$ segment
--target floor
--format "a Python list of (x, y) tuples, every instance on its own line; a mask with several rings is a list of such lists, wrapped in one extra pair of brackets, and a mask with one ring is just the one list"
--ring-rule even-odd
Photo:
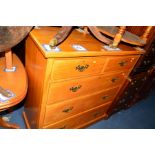
[[(137, 104), (130, 108), (131, 109), (121, 111), (113, 115), (107, 120), (103, 120), (96, 123), (86, 128), (89, 129), (154, 129), (155, 127), (155, 90), (152, 90), (147, 98), (137, 103)], [(21, 103), (18, 108), (17, 108), (12, 112), (8, 114), (3, 114), (6, 120), (16, 123), (20, 125), (21, 129), (26, 129), (26, 127), (23, 118), (22, 119), (23, 104)]]

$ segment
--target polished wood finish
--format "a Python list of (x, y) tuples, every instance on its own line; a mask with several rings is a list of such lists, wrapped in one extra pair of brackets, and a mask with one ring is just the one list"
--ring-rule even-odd
[[(88, 34), (86, 34), (86, 35), (81, 32), (81, 34), (78, 30), (74, 30), (63, 43), (58, 46), (63, 52), (48, 52), (43, 48), (42, 44), (49, 44), (49, 40), (53, 37), (54, 37), (56, 30), (57, 32), (59, 28), (55, 27), (49, 28), (51, 27), (40, 27), (40, 29), (32, 29), (34, 30), (30, 32), (30, 38), (33, 38), (33, 40), (36, 45), (45, 58), (69, 58), (74, 57), (72, 58), (83, 56), (81, 57), (96, 56), (94, 57), (106, 55), (108, 56), (112, 55), (116, 55), (116, 53), (121, 56), (125, 55), (129, 55), (144, 54), (144, 52), (142, 51), (136, 50), (133, 48), (132, 47), (121, 44), (117, 47), (121, 49), (119, 52), (118, 52), (114, 49), (112, 53), (108, 51), (102, 46), (106, 45), (102, 43), (97, 40), (92, 36)], [(71, 46), (75, 44), (79, 44), (85, 48), (86, 50), (86, 52), (82, 51), (77, 51)]]
[(128, 26), (127, 25), (126, 30), (136, 35), (141, 36), (143, 35), (147, 27), (148, 26)]
[(115, 35), (113, 42), (110, 46), (114, 48), (117, 48), (119, 43), (120, 43), (121, 40), (126, 28), (126, 26), (121, 26), (119, 29), (118, 33)]
[[(103, 48), (104, 44), (96, 40), (89, 34), (84, 34), (76, 30), (73, 31), (63, 43), (58, 46), (62, 51), (56, 52), (49, 52), (44, 49), (42, 45), (44, 44), (48, 44), (51, 37), (58, 29), (54, 27), (40, 27), (40, 29), (34, 29), (30, 34), (26, 42), (26, 70), (28, 75), (29, 87), (24, 109), (24, 117), (30, 128), (82, 128), (87, 125), (100, 119), (107, 117), (107, 113), (108, 109), (123, 86), (125, 79), (129, 74), (140, 56), (145, 51), (140, 51), (128, 46), (120, 44), (121, 51), (108, 51)], [(74, 44), (80, 45), (87, 49), (85, 51), (78, 51), (71, 46)], [(98, 109), (102, 108), (102, 114), (99, 114)], [(66, 121), (68, 125), (65, 125)]]
[[(114, 73), (109, 75), (93, 76), (92, 78), (92, 76), (84, 78), (76, 79), (76, 81), (73, 79), (68, 81), (64, 81), (60, 83), (58, 82), (52, 84), (49, 88), (49, 95), (48, 99), (47, 104), (49, 104), (62, 101), (68, 99), (74, 98), (82, 95), (86, 95), (95, 92), (110, 88), (115, 87), (121, 84), (124, 79), (125, 81), (123, 73), (119, 72), (118, 73)], [(127, 76), (128, 76), (127, 72), (126, 75)], [(95, 83), (94, 85), (94, 81), (96, 81)]]
[(92, 109), (79, 114), (73, 116), (67, 119), (57, 122), (56, 123), (45, 126), (43, 126), (43, 128), (48, 129), (48, 128), (55, 129), (69, 129), (78, 128), (82, 128), (95, 122), (99, 120), (107, 117), (106, 112), (110, 105), (110, 103), (107, 103)]
[(99, 29), (95, 26), (88, 26), (89, 30), (93, 33), (96, 38), (102, 42), (109, 45), (110, 44), (112, 43), (112, 40), (109, 39), (101, 34)]
[(154, 26), (148, 26), (145, 31), (141, 38), (145, 41), (147, 42), (148, 38), (150, 34), (150, 32), (153, 27)]
[[(84, 31), (84, 34), (86, 34), (88, 33), (88, 29), (95, 37), (96, 38), (102, 42), (109, 45), (112, 48), (117, 48), (120, 41), (124, 41), (125, 42), (133, 45), (144, 46), (146, 43), (149, 35), (153, 26), (148, 26), (145, 30), (145, 31), (141, 37), (140, 37), (134, 33), (133, 33), (126, 31), (126, 26), (120, 26), (120, 28), (119, 28), (115, 26), (82, 26), (78, 28), (82, 29), (79, 31)], [(56, 32), (55, 36), (53, 36), (49, 43), (49, 44), (52, 48), (59, 45), (61, 43), (67, 38), (73, 29), (73, 26), (63, 26), (57, 31)], [(113, 38), (114, 39), (108, 39), (110, 38), (106, 36), (109, 36)], [(131, 29), (129, 28), (128, 28), (129, 30)]]
[(6, 51), (5, 54), (6, 64), (5, 68), (11, 70), (13, 66), (12, 61), (12, 51), (10, 50), (8, 51)]
[(100, 32), (109, 36), (113, 38), (114, 38), (114, 42), (116, 42), (115, 48), (116, 46), (117, 48), (117, 46), (120, 41), (121, 40), (125, 42), (130, 44), (139, 46), (143, 46), (147, 43), (147, 39), (149, 35), (152, 28), (153, 28), (152, 26), (148, 26), (145, 30), (144, 34), (143, 34), (141, 38), (140, 36), (133, 34), (135, 33), (133, 33), (126, 31), (125, 30), (126, 27), (125, 26), (120, 28), (120, 30), (118, 27), (114, 26), (99, 26), (98, 28)]
[[(16, 71), (12, 72), (8, 72), (4, 71), (4, 70), (6, 66), (5, 56), (4, 55), (0, 57), (0, 76), (1, 74), (0, 81), (0, 85), (3, 89), (8, 90), (9, 90), (15, 94), (15, 96), (14, 96), (8, 100), (4, 102), (0, 101), (0, 111), (3, 111), (10, 108), (11, 107), (15, 106), (17, 104), (22, 101), (26, 94), (27, 90), (27, 78), (25, 70), (23, 65), (20, 61), (18, 57), (17, 57), (14, 53), (12, 58), (13, 60), (13, 66), (16, 66)], [(7, 122), (3, 122), (5, 121), (1, 118), (0, 119), (0, 126), (2, 126), (6, 128), (19, 128), (19, 126), (15, 124), (11, 124)]]
[[(3, 88), (12, 91), (15, 95), (16, 96), (12, 98), (6, 102), (5, 103), (1, 102), (0, 103), (0, 110), (2, 109), (6, 109), (13, 106), (22, 101), (22, 100), (25, 96), (27, 91), (27, 78), (25, 70), (23, 65), (20, 61), (18, 57), (14, 54), (13, 55), (13, 66), (16, 66), (17, 68), (15, 72), (6, 72), (4, 71), (5, 65), (5, 57), (0, 57), (0, 71), (1, 79), (0, 77), (1, 87)], [(18, 84), (17, 82), (18, 80)]]
[(64, 119), (74, 115), (91, 109), (95, 107), (97, 107), (108, 102), (114, 100), (112, 99), (116, 96), (118, 89), (119, 91), (119, 87), (118, 87), (105, 91), (98, 92), (94, 94), (88, 95), (80, 95), (83, 97), (78, 97), (72, 100), (68, 100), (61, 102), (57, 103), (59, 104), (55, 104), (48, 106), (46, 106), (46, 110), (45, 115), (44, 124), (48, 125)]
[(96, 75), (100, 74), (105, 63), (106, 59), (107, 58), (102, 58), (90, 57), (92, 58), (86, 57), (88, 58), (77, 58), (71, 59), (67, 58), (64, 62), (64, 59), (55, 59), (53, 63), (52, 79), (55, 81), (55, 80), (59, 80), (82, 76), (89, 75)]
[[(28, 121), (29, 119), (29, 124), (31, 124), (31, 128), (36, 128), (39, 126), (39, 122), (38, 118), (40, 114), (41, 106), (40, 108), (43, 99), (46, 98), (46, 94), (48, 93), (48, 85), (46, 84), (49, 78), (50, 78), (50, 74), (51, 68), (46, 68), (48, 63), (46, 58), (45, 60), (42, 54), (43, 53), (38, 52), (38, 50), (37, 46), (34, 45), (36, 44), (32, 44), (32, 39), (30, 38), (28, 38), (26, 45), (26, 63), (25, 65), (28, 76), (28, 84), (29, 82), (28, 93), (26, 98), (25, 109), (26, 116)], [(44, 95), (44, 96), (41, 95), (45, 94)], [(43, 117), (42, 114), (41, 116)], [(46, 102), (45, 100), (44, 102)]]
[(107, 62), (106, 67), (104, 70), (104, 72), (115, 71), (130, 70), (128, 69), (132, 68), (137, 61), (139, 57), (140, 56), (127, 56), (125, 57), (110, 57)]
[(53, 47), (58, 45), (66, 39), (70, 32), (72, 28), (72, 26), (63, 26), (52, 39), (53, 40), (50, 40), (49, 44), (52, 48)]
[(19, 125), (12, 123), (6, 122), (5, 119), (4, 121), (2, 117), (0, 117), (0, 126), (5, 128), (14, 129), (19, 129), (21, 127)]
[(22, 112), (24, 120), (27, 128), (30, 129), (30, 126), (26, 115), (24, 111), (23, 110), (23, 114)]
[[(0, 92), (1, 96), (0, 103), (0, 112), (4, 111), (20, 102), (25, 96), (27, 91), (27, 79), (24, 67), (18, 58), (15, 54), (13, 56), (12, 53), (11, 48), (17, 44), (26, 37), (26, 36), (32, 28), (32, 26), (0, 26), (0, 52), (4, 52), (0, 54)], [(19, 128), (19, 126), (15, 124), (12, 124), (8, 122), (5, 122), (3, 118), (1, 116), (0, 118), (0, 126), (4, 127), (5, 128)]]

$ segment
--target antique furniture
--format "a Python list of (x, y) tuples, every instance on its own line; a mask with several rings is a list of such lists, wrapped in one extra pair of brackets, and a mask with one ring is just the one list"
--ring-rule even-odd
[(112, 44), (113, 47), (117, 47), (120, 41), (124, 41), (123, 42), (138, 46), (144, 46), (147, 42), (148, 37), (152, 28), (152, 26), (149, 26), (147, 27), (142, 35), (143, 36), (139, 36), (126, 30), (126, 26), (120, 26), (120, 28), (119, 28), (115, 26), (98, 26), (98, 31), (101, 32), (101, 33), (111, 37), (115, 39), (114, 40)]
[[(11, 48), (20, 42), (27, 34), (30, 31), (31, 27), (4, 26), (5, 27), (1, 26), (0, 29), (0, 78), (0, 112), (7, 110), (12, 107), (19, 103), (25, 97), (27, 90), (27, 78), (25, 70), (23, 65), (19, 59), (15, 54), (12, 54)], [(20, 127), (16, 124), (12, 124), (8, 122), (5, 122), (1, 116), (0, 118), (0, 126), (4, 127), (5, 128), (18, 128)]]
[(140, 50), (126, 45), (120, 44), (118, 45), (118, 49), (108, 50), (102, 42), (100, 42), (91, 35), (84, 32), (78, 29), (74, 29), (70, 34), (67, 39), (58, 46), (52, 48), (49, 44), (50, 41), (60, 29), (56, 27), (40, 27), (37, 29), (33, 29), (30, 33), (26, 41), (26, 58), (25, 65), (28, 77), (29, 84), (27, 97), (26, 97), (23, 115), (28, 128), (59, 128), (57, 129), (66, 128), (83, 128), (88, 125), (97, 121), (108, 117), (108, 111), (115, 99), (122, 89), (125, 83), (130, 80), (128, 76), (137, 62), (140, 56), (144, 54), (144, 50)]
[[(130, 75), (130, 81), (127, 81), (124, 87), (120, 93), (115, 100), (114, 104), (111, 106), (108, 112), (109, 115), (111, 115), (123, 109), (126, 109), (136, 104), (138, 101), (147, 97), (150, 91), (153, 86), (155, 77), (155, 53), (155, 27), (153, 27), (148, 38), (147, 43), (143, 48), (145, 49), (145, 53), (142, 55), (133, 69)], [(129, 30), (130, 31), (136, 33), (137, 35), (141, 35), (145, 32), (147, 28), (138, 26), (136, 27), (133, 26), (128, 28)]]
[[(126, 43), (128, 43), (132, 45), (140, 46), (144, 46), (147, 42), (147, 40), (152, 28), (152, 26), (148, 26), (145, 30), (143, 34), (140, 36), (137, 35), (126, 30), (126, 26), (120, 26), (120, 28), (116, 26), (84, 26), (80, 28), (83, 28), (85, 32), (83, 33), (88, 33), (88, 28), (94, 36), (99, 40), (104, 43), (109, 45), (112, 48), (117, 48), (118, 44), (119, 46), (120, 41), (122, 41)], [(50, 41), (49, 44), (53, 47), (58, 45), (65, 40), (70, 33), (72, 29), (72, 26), (63, 26), (57, 33)], [(108, 37), (111, 37), (115, 39), (111, 39)]]

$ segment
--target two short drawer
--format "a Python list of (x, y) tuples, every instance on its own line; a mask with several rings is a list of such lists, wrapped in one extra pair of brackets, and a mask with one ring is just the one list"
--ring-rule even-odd
[(67, 100), (63, 102), (60, 102), (56, 104), (49, 105), (49, 107), (47, 104), (46, 109), (44, 121), (44, 125), (47, 125), (51, 123), (55, 123), (56, 122), (67, 118), (77, 114), (88, 110), (101, 105), (108, 102), (113, 100), (117, 93), (119, 89), (119, 87), (116, 87), (106, 91), (103, 91), (93, 94), (82, 97), (79, 97), (71, 100)]
[(63, 80), (67, 79), (71, 79), (88, 75), (97, 75), (104, 72), (111, 72), (121, 70), (127, 70), (133, 67), (134, 65), (137, 61), (139, 57), (140, 56), (103, 56), (101, 57), (95, 57), (77, 58), (70, 58), (58, 59), (54, 59), (52, 73), (51, 77), (52, 81)]
[(102, 118), (106, 116), (106, 113), (111, 103), (106, 103), (106, 104), (99, 106), (83, 113), (77, 114), (79, 115), (74, 115), (74, 116), (69, 118), (65, 120), (63, 120), (53, 124), (49, 124), (49, 125), (43, 127), (43, 128), (58, 129), (71, 129), (80, 128), (91, 123), (96, 120)]

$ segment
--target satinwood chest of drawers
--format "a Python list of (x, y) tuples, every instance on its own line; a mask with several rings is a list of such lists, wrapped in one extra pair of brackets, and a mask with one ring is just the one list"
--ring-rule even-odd
[(55, 27), (41, 27), (38, 29), (33, 29), (26, 41), (26, 69), (28, 76), (28, 81), (29, 85), (23, 114), (28, 128), (54, 128), (58, 129), (65, 128), (65, 129), (72, 128), (83, 128), (88, 125), (101, 119), (107, 117), (107, 112), (109, 108), (113, 103), (117, 95), (123, 86), (124, 83), (140, 56), (143, 52), (127, 46), (125, 45), (119, 45), (120, 51), (109, 51), (104, 49), (104, 44), (95, 39), (92, 35), (84, 33), (76, 29), (72, 32), (66, 40), (56, 48), (50, 49), (48, 45), (49, 42), (59, 29)]

